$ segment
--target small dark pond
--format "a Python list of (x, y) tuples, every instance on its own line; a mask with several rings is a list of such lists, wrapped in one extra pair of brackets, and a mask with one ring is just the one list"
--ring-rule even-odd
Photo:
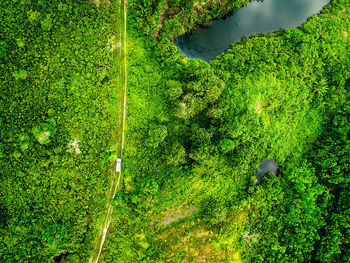
[(258, 181), (256, 184), (260, 184), (261, 180), (261, 176), (267, 173), (277, 174), (276, 173), (279, 167), (278, 163), (273, 159), (264, 159), (261, 163), (258, 170), (254, 176), (256, 177)]
[(248, 37), (253, 34), (262, 33), (268, 33), (276, 31), (280, 29), (285, 29), (299, 26), (308, 20), (307, 18), (319, 12), (331, 0), (265, 0), (261, 2), (252, 1), (248, 6), (241, 9), (236, 12), (230, 17), (224, 20), (219, 20), (215, 21), (208, 27), (204, 28), (200, 28), (192, 34), (186, 34), (179, 37), (176, 45), (180, 50), (182, 54), (190, 58), (198, 58), (207, 61), (223, 52), (229, 48), (231, 44), (238, 42), (244, 36)]
[(65, 260), (67, 257), (69, 253), (67, 252), (63, 252), (59, 255), (54, 257), (53, 260), (54, 262), (59, 263)]

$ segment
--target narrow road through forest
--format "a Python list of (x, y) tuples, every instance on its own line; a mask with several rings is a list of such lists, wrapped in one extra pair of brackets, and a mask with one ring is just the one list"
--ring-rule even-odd
[[(119, 100), (118, 127), (116, 131), (118, 135), (116, 146), (117, 152), (117, 157), (122, 159), (123, 155), (125, 126), (126, 114), (127, 88), (127, 77), (126, 40), (126, 30), (127, 10), (126, 6), (127, 4), (127, 0), (120, 0), (120, 26), (120, 44), (121, 42), (120, 51), (120, 76), (121, 82), (118, 86)], [(112, 217), (113, 209), (111, 202), (114, 198), (119, 187), (122, 174), (122, 172), (116, 172), (114, 168), (106, 209), (106, 212), (104, 220), (104, 223), (101, 227), (98, 238), (95, 243), (91, 258), (90, 257), (89, 263), (98, 263), (108, 231), (111, 221)]]

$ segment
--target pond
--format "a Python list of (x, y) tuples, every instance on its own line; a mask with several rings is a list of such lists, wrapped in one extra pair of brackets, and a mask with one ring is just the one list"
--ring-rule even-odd
[(179, 37), (176, 43), (182, 54), (190, 58), (198, 58), (207, 61), (225, 51), (229, 48), (231, 44), (238, 42), (243, 37), (247, 37), (253, 34), (262, 33), (270, 33), (282, 29), (297, 27), (306, 22), (308, 17), (319, 12), (331, 0), (265, 0), (260, 2), (253, 1), (246, 7), (241, 8), (230, 17), (224, 20), (219, 20), (213, 21), (209, 27), (200, 28), (192, 34), (186, 34)]
[(257, 183), (255, 184), (260, 184), (261, 180), (261, 176), (267, 173), (277, 174), (276, 173), (279, 167), (278, 163), (273, 159), (264, 159), (261, 163), (258, 170), (254, 176), (257, 178)]

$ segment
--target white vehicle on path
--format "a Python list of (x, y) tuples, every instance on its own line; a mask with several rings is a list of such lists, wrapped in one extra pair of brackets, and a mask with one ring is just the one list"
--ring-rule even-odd
[(121, 158), (117, 158), (116, 165), (116, 172), (121, 172), (121, 166), (122, 162)]

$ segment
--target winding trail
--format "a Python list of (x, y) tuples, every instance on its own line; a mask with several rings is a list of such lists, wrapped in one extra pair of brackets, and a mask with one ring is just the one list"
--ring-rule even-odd
[[(123, 25), (122, 33), (120, 33), (120, 40), (121, 44), (120, 49), (120, 68), (121, 84), (118, 89), (118, 92), (120, 92), (119, 108), (118, 119), (118, 126), (117, 131), (118, 137), (116, 145), (117, 153), (117, 157), (122, 159), (123, 155), (125, 127), (126, 115), (127, 93), (127, 60), (126, 56), (127, 52), (126, 43), (126, 38), (127, 4), (127, 0), (120, 0), (120, 13), (121, 21)], [(88, 263), (98, 263), (108, 231), (111, 222), (113, 210), (114, 209), (111, 202), (114, 198), (119, 187), (122, 174), (122, 172), (116, 172), (114, 169), (106, 208), (106, 212), (103, 226), (102, 226), (95, 244), (92, 255)]]

